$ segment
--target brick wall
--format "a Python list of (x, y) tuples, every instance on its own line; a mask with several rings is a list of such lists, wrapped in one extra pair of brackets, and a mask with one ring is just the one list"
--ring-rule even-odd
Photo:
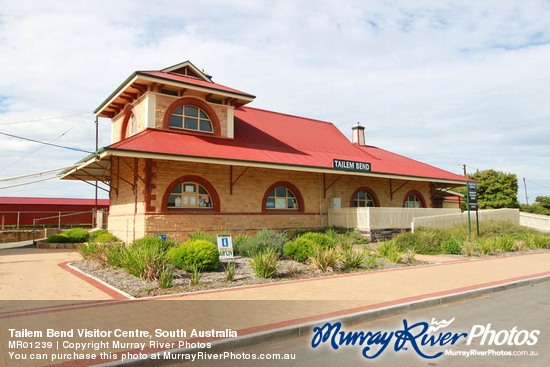
[[(166, 234), (172, 238), (183, 238), (193, 231), (219, 232), (226, 231), (243, 232), (256, 231), (262, 228), (285, 229), (300, 229), (327, 226), (326, 216), (331, 198), (340, 196), (343, 207), (348, 207), (353, 193), (360, 187), (368, 187), (375, 193), (381, 206), (392, 207), (401, 207), (406, 194), (413, 188), (422, 194), (429, 207), (431, 202), (429, 183), (412, 181), (396, 180), (392, 181), (393, 199), (391, 193), (389, 179), (327, 174), (323, 180), (323, 174), (262, 168), (249, 168), (233, 166), (231, 179), (231, 167), (227, 165), (207, 164), (161, 160), (151, 160), (127, 158), (113, 158), (112, 169), (132, 184), (114, 178), (110, 195), (111, 205), (109, 220), (109, 230), (120, 238), (130, 240), (153, 234)], [(220, 201), (219, 211), (177, 212), (165, 208), (166, 194), (170, 185), (183, 176), (197, 176), (206, 181), (215, 189)], [(302, 195), (304, 204), (301, 212), (283, 212), (269, 211), (265, 214), (262, 205), (262, 201), (269, 187), (278, 181), (286, 181), (295, 186)], [(339, 178), (327, 191), (325, 198), (323, 185), (328, 186)], [(132, 186), (135, 181), (136, 194)]]

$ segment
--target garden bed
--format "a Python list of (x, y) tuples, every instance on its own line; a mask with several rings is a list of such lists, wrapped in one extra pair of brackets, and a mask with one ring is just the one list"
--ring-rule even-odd
[[(138, 298), (174, 294), (178, 294), (211, 290), (281, 282), (304, 279), (311, 279), (323, 277), (370, 271), (366, 269), (349, 269), (342, 271), (333, 270), (322, 272), (309, 264), (305, 264), (291, 260), (281, 260), (278, 270), (272, 278), (262, 278), (254, 274), (250, 264), (251, 258), (243, 257), (236, 257), (234, 261), (236, 265), (234, 281), (227, 281), (224, 270), (225, 261), (216, 271), (202, 272), (198, 285), (191, 284), (191, 274), (177, 269), (175, 273), (171, 288), (164, 289), (160, 288), (158, 281), (145, 281), (128, 273), (124, 270), (102, 265), (97, 262), (74, 261), (71, 265), (85, 273), (93, 276), (118, 289), (134, 297)], [(386, 261), (382, 258), (378, 258), (378, 263), (371, 271), (376, 270), (398, 268), (426, 263), (418, 262), (411, 264), (393, 264)]]

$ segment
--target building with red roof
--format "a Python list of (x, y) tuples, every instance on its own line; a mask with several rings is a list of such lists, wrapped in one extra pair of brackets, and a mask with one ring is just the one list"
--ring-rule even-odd
[(328, 209), (333, 206), (440, 207), (442, 189), (465, 185), (466, 178), (373, 146), (365, 144), (364, 129), (361, 125), (353, 126), (353, 138), (351, 143), (332, 123), (248, 107), (254, 96), (213, 82), (211, 77), (188, 61), (159, 71), (137, 71), (124, 81), (95, 111), (98, 116), (112, 119), (112, 144), (83, 159), (77, 167), (61, 173), (63, 179), (101, 181), (109, 186), (110, 196), (109, 230), (121, 238), (132, 239), (154, 234), (165, 234), (169, 237), (184, 237), (195, 231), (255, 231), (263, 228), (290, 229), (326, 226)]

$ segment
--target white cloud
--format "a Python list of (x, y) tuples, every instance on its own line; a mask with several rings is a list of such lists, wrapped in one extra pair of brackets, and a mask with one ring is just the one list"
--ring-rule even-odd
[[(549, 195), (550, 177), (549, 161), (550, 71), (547, 64), (550, 54), (550, 4), (546, 1), (402, 1), (396, 2), (374, 1), (173, 1), (143, 1), (50, 2), (36, 1), (6, 2), (0, 11), (0, 63), (3, 73), (0, 83), (0, 131), (48, 141), (74, 126), (78, 125), (55, 143), (89, 149), (95, 145), (93, 117), (78, 124), (80, 117), (76, 117), (13, 125), (1, 123), (93, 111), (132, 71), (159, 69), (188, 59), (213, 75), (215, 81), (257, 95), (254, 106), (334, 122), (348, 137), (351, 125), (358, 121), (366, 125), (369, 143), (460, 174), (464, 163), (473, 170), (495, 168), (540, 182), (535, 195)], [(3, 169), (34, 149), (34, 145), (0, 137), (0, 176), (10, 176), (73, 163), (84, 155), (47, 146), (11, 167)], [(9, 196), (90, 196), (94, 193), (87, 185), (70, 182), (58, 182), (33, 185), (1, 192)], [(110, 143), (110, 126), (106, 119), (100, 121), (100, 146)]]

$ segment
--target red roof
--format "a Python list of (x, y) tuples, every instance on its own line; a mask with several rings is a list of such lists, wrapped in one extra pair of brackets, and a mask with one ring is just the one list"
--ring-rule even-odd
[(353, 144), (331, 123), (247, 107), (242, 107), (234, 110), (235, 122), (234, 139), (230, 139), (199, 136), (149, 129), (105, 148), (176, 155), (231, 160), (323, 168), (332, 168), (334, 159), (371, 163), (371, 173), (377, 173), (401, 175), (459, 181), (467, 181), (463, 177), (376, 147), (361, 147)]
[[(0, 197), (0, 204), (17, 204), (22, 205), (24, 204), (45, 205), (95, 205), (95, 199), (68, 198), (54, 198), (32, 197)], [(98, 205), (103, 206), (109, 206), (109, 199), (98, 199)]]
[(149, 75), (154, 77), (166, 79), (188, 84), (195, 85), (217, 90), (240, 94), (246, 96), (254, 98), (255, 97), (247, 93), (215, 83), (188, 77), (180, 75), (173, 74), (160, 71), (139, 71), (136, 73), (144, 75)]

